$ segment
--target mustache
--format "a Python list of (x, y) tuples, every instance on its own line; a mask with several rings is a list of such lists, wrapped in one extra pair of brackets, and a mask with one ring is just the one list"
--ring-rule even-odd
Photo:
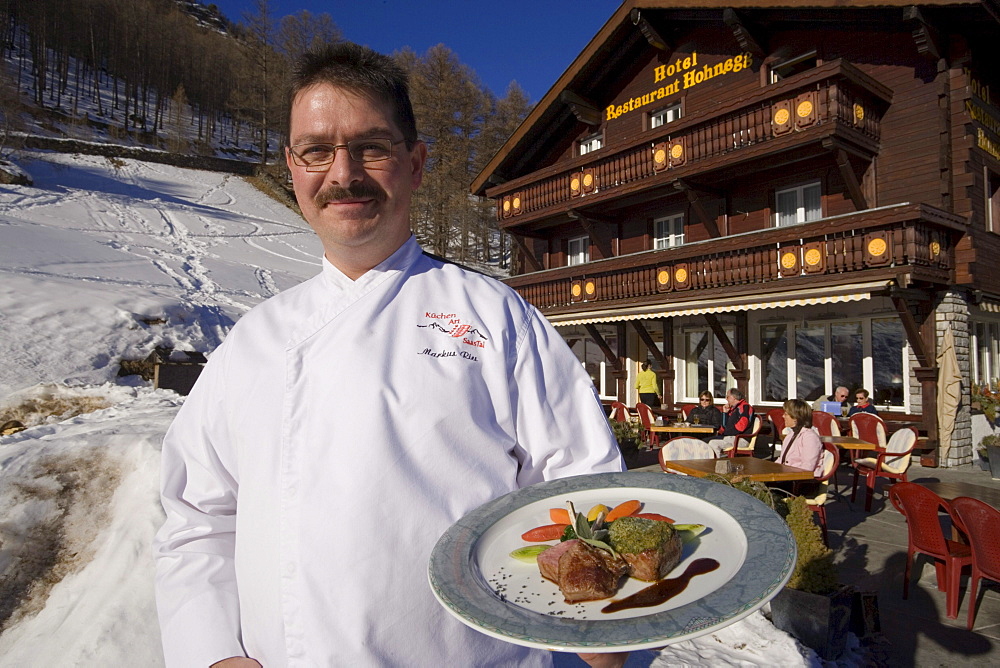
[(332, 185), (318, 192), (314, 197), (314, 202), (318, 208), (330, 202), (354, 199), (372, 199), (379, 203), (387, 200), (387, 194), (381, 186), (375, 183), (360, 182), (352, 184), (347, 188), (336, 185)]

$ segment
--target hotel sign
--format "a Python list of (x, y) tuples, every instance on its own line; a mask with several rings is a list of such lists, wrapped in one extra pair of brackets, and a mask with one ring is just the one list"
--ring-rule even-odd
[(751, 67), (752, 61), (750, 52), (731, 57), (713, 65), (705, 64), (698, 68), (698, 52), (692, 52), (690, 56), (678, 57), (673, 63), (656, 66), (653, 72), (654, 84), (665, 83), (645, 94), (634, 97), (619, 105), (609, 105), (606, 109), (606, 120), (615, 119), (625, 114), (676, 94), (680, 91), (692, 88), (710, 79), (740, 72)]

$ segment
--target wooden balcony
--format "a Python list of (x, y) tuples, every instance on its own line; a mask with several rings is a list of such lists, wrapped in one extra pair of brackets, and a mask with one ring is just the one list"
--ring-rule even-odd
[(580, 265), (523, 274), (505, 281), (548, 316), (585, 310), (633, 307), (666, 302), (674, 304), (688, 300), (754, 294), (878, 280), (893, 281), (900, 287), (931, 283), (945, 285), (954, 283), (955, 247), (967, 226), (962, 218), (924, 204), (900, 204), (800, 224), (735, 235), (688, 244), (674, 248), (615, 257)]
[(673, 181), (723, 169), (738, 170), (742, 163), (835, 141), (836, 146), (869, 158), (877, 153), (881, 118), (891, 99), (891, 91), (846, 61), (837, 60), (768, 87), (755, 94), (723, 104), (710, 114), (696, 114), (645, 132), (625, 142), (525, 176), (488, 190), (487, 195), (497, 199), (497, 215), (502, 228), (508, 229), (536, 222), (570, 209), (596, 204), (648, 189), (661, 188)]

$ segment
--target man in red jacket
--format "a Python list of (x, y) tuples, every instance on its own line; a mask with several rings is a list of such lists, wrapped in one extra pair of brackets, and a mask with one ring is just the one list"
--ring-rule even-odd
[(729, 407), (723, 419), (723, 424), (718, 431), (719, 438), (714, 439), (708, 443), (716, 450), (716, 455), (735, 446), (736, 436), (750, 434), (753, 428), (754, 418), (754, 410), (746, 400), (742, 392), (736, 388), (732, 388), (727, 391), (726, 398)]

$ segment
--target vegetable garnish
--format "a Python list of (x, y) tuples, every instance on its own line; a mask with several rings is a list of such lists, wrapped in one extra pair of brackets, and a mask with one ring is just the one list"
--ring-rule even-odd
[(607, 529), (601, 528), (604, 520), (604, 513), (602, 510), (596, 517), (592, 525), (584, 514), (575, 512), (572, 502), (567, 502), (568, 511), (571, 516), (575, 516), (576, 520), (573, 526), (577, 538), (593, 546), (611, 553), (616, 554), (611, 546), (606, 543), (608, 533)]
[(674, 520), (668, 517), (655, 513), (637, 513), (631, 516), (654, 520), (663, 521), (670, 523), (674, 523)]
[(613, 508), (607, 515), (605, 520), (609, 523), (621, 517), (632, 515), (638, 511), (642, 505), (640, 501), (636, 500), (629, 500), (631, 501), (626, 501)]
[(564, 531), (568, 525), (560, 524), (551, 524), (534, 528), (526, 532), (521, 536), (523, 540), (531, 542), (542, 542), (554, 540), (558, 540), (562, 536)]
[(548, 545), (536, 545), (532, 546), (524, 546), (513, 551), (509, 554), (513, 558), (526, 563), (536, 563), (538, 555), (552, 547)]
[(565, 508), (554, 508), (549, 510), (550, 519), (551, 519), (553, 523), (569, 525), (572, 521), (569, 514)]

